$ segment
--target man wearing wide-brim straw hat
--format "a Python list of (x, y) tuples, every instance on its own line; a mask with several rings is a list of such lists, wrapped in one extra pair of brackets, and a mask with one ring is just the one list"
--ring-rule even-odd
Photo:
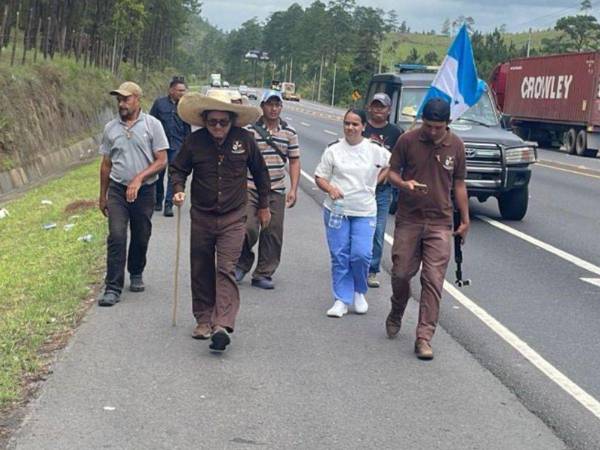
[(197, 324), (192, 336), (197, 339), (211, 339), (210, 349), (222, 352), (230, 342), (230, 334), (233, 330), (240, 302), (239, 293), (234, 274), (235, 265), (241, 253), (245, 232), (247, 189), (247, 171), (250, 170), (258, 189), (260, 209), (257, 214), (262, 227), (268, 226), (270, 219), (269, 202), (270, 180), (266, 165), (252, 134), (241, 127), (254, 122), (261, 113), (256, 107), (231, 103), (228, 99), (213, 98), (196, 93), (188, 93), (181, 98), (178, 107), (178, 115), (190, 125), (202, 127), (186, 138), (176, 158), (169, 168), (173, 183), (175, 205), (181, 206), (185, 198), (185, 183), (188, 176), (192, 173), (191, 192), (191, 266), (192, 308)]

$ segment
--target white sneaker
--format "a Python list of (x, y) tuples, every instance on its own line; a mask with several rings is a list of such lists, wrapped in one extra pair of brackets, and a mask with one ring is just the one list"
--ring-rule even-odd
[(327, 316), (332, 317), (336, 317), (340, 318), (344, 316), (348, 311), (346, 304), (339, 300), (336, 300), (334, 304), (327, 312)]
[(354, 295), (354, 312), (357, 314), (365, 314), (368, 310), (368, 304), (365, 298), (364, 294), (355, 292)]

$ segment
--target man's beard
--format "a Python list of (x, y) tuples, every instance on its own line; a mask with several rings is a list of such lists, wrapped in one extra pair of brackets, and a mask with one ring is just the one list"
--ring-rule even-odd
[(122, 120), (130, 119), (133, 115), (133, 112), (132, 112), (127, 109), (119, 109), (119, 113)]

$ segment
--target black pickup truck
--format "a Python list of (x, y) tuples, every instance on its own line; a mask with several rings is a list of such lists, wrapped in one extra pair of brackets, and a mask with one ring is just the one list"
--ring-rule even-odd
[[(535, 143), (526, 142), (505, 128), (498, 113), (492, 96), (487, 91), (477, 103), (459, 118), (451, 123), (451, 129), (464, 140), (466, 154), (467, 174), (466, 182), (469, 196), (474, 197), (483, 202), (492, 196), (497, 198), (502, 219), (520, 220), (525, 216), (528, 205), (528, 186), (531, 175), (530, 165), (537, 160), (537, 147)], [(374, 94), (378, 92), (386, 92), (392, 100), (392, 107), (390, 121), (405, 130), (409, 129), (413, 123), (422, 100), (435, 75), (432, 71), (414, 69), (405, 72), (376, 74), (370, 81), (364, 104), (368, 105)]]

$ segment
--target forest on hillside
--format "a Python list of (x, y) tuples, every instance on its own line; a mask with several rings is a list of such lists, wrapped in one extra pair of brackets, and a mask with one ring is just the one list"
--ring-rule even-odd
[(433, 30), (415, 32), (397, 10), (386, 11), (361, 5), (357, 0), (316, 0), (304, 8), (296, 3), (272, 13), (264, 22), (252, 17), (236, 29), (224, 32), (202, 17), (202, 2), (198, 0), (0, 0), (0, 61), (23, 64), (58, 54), (74, 58), (80, 64), (106, 68), (118, 75), (123, 64), (146, 70), (169, 70), (185, 75), (194, 83), (206, 83), (210, 73), (220, 72), (230, 82), (265, 86), (271, 79), (294, 80), (304, 97), (328, 101), (333, 100), (347, 103), (353, 90), (363, 90), (373, 73), (391, 70), (399, 63), (439, 64), (458, 27), (465, 23), (470, 31), (477, 65), (481, 78), (486, 78), (498, 63), (517, 56), (596, 49), (600, 47), (600, 26), (592, 13), (590, 0), (583, 0), (578, 14), (559, 18), (552, 30), (545, 30), (537, 45), (533, 45), (531, 33), (526, 42), (513, 40), (503, 24), (490, 33), (481, 33), (472, 17), (464, 16), (444, 20), (439, 31)]

